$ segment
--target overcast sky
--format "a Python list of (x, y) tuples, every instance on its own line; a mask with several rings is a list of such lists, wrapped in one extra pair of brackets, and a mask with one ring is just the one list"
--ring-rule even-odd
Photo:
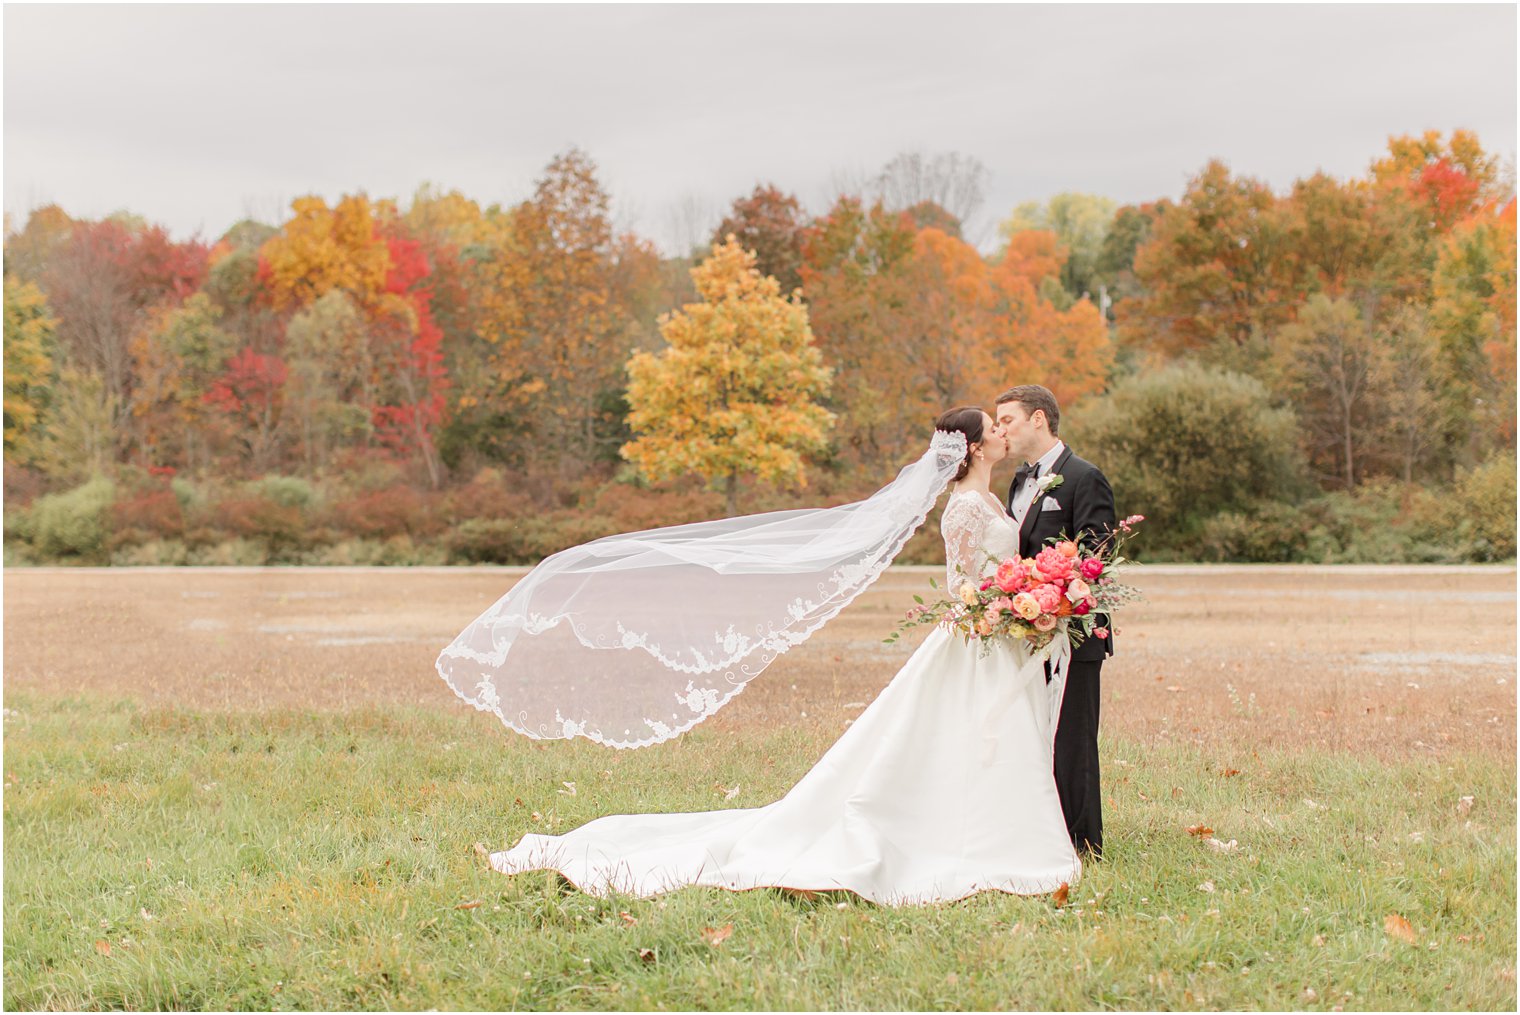
[(1014, 204), (1074, 189), (1126, 202), (1176, 195), (1211, 156), (1281, 188), (1319, 168), (1338, 176), (1361, 175), (1391, 135), (1467, 127), (1506, 159), (1516, 151), (1516, 9), (1512, 4), (1279, 6), (378, 6), (8, 6), (4, 10), (4, 206), (18, 226), (32, 208), (54, 201), (79, 218), (126, 209), (168, 226), (177, 237), (215, 237), (245, 215), (278, 222), (291, 199), (306, 193), (409, 197), (423, 180), (458, 189), (483, 203), (520, 201), (553, 154), (578, 144), (596, 160), (620, 221), (670, 248), (760, 181), (773, 181), (821, 212), (841, 181), (867, 178), (902, 150), (972, 155), (990, 170), (985, 204), (966, 232), (984, 243)]

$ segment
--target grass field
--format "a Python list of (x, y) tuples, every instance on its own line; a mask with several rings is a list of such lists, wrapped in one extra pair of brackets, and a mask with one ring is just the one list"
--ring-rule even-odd
[[(892, 910), (844, 896), (689, 889), (657, 900), (591, 899), (544, 873), (506, 878), (489, 870), (480, 851), (619, 811), (703, 809), (774, 800), (802, 774), (891, 676), (907, 650), (877, 644), (927, 574), (895, 570), (804, 649), (787, 656), (721, 715), (667, 746), (632, 753), (523, 739), (458, 703), (430, 670), (437, 648), (511, 582), (509, 571), (7, 571), (5, 576), (4, 1005), (13, 1008), (1228, 1008), (1515, 1009), (1515, 574), (1513, 569), (1155, 569), (1145, 578), (1150, 598), (1122, 623), (1118, 657), (1105, 669), (1104, 736), (1107, 860), (1089, 867), (1067, 902), (987, 894), (944, 907)], [(1420, 617), (1433, 605), (1447, 615), (1471, 611), (1460, 642)], [(1200, 823), (1234, 848), (1220, 851), (1186, 830)]]

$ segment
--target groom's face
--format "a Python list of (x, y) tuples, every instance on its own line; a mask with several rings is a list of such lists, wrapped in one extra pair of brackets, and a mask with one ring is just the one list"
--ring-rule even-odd
[(1038, 441), (1037, 427), (1030, 416), (1018, 402), (1007, 402), (997, 406), (996, 422), (1008, 443), (1008, 456), (1019, 461), (1028, 461), (1030, 451)]

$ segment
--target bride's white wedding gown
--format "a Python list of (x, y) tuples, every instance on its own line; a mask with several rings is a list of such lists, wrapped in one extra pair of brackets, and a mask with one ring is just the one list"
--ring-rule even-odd
[[(882, 692), (808, 773), (783, 798), (763, 807), (702, 812), (607, 816), (560, 836), (527, 834), (514, 848), (490, 855), (491, 866), (504, 874), (554, 868), (587, 893), (649, 896), (692, 884), (739, 890), (770, 886), (810, 890), (846, 890), (886, 905), (955, 900), (985, 890), (1037, 895), (1077, 881), (1082, 867), (1068, 837), (1052, 773), (1053, 715), (1058, 715), (1060, 681), (1047, 685), (1042, 662), (1022, 643), (999, 642), (985, 649), (937, 626)], [(987, 494), (952, 492), (942, 519), (952, 589), (960, 574), (988, 575), (988, 558), (1014, 556), (1017, 544), (1012, 522)]]

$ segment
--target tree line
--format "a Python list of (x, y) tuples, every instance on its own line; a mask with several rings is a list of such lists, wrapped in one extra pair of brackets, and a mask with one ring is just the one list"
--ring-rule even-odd
[[(1216, 540), (1222, 525), (1251, 534), (1278, 505), (1396, 490), (1405, 516), (1414, 490), (1461, 483), (1513, 460), (1515, 433), (1515, 210), (1512, 175), (1468, 131), (1395, 138), (1361, 178), (1304, 177), (1283, 194), (1216, 161), (1200, 169), (1180, 198), (1121, 207), (1098, 195), (1065, 194), (1010, 210), (989, 256), (962, 237), (962, 222), (978, 205), (985, 167), (959, 156), (904, 156), (815, 215), (772, 184), (736, 199), (706, 244), (674, 258), (615, 226), (593, 159), (574, 148), (549, 162), (529, 199), (507, 207), (424, 186), (409, 200), (300, 197), (283, 223), (240, 222), (215, 241), (173, 241), (162, 228), (125, 214), (87, 222), (47, 206), (5, 233), (5, 440), (8, 551), (20, 558), (213, 559), (333, 559), (334, 546), (375, 559), (529, 559), (579, 535), (755, 507), (851, 497), (874, 488), (923, 447), (933, 415), (948, 405), (985, 402), (1002, 385), (1036, 379), (1068, 405), (1069, 432), (1139, 510), (1175, 509), (1171, 551), (1257, 558), (1305, 551)], [(1237, 483), (1209, 405), (1238, 400), (1237, 460), (1267, 463)]]

